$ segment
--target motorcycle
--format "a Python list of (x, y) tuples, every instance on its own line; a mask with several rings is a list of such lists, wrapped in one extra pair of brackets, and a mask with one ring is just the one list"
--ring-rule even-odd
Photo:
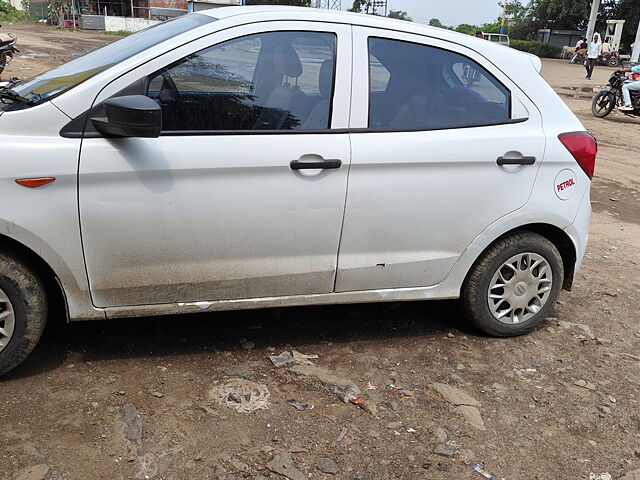
[(597, 61), (599, 65), (604, 65), (612, 67), (616, 67), (621, 65), (621, 62), (619, 52), (604, 52), (599, 56)]
[(7, 65), (13, 58), (14, 54), (20, 52), (15, 46), (17, 41), (17, 37), (12, 34), (0, 34), (0, 76)]
[[(622, 86), (626, 83), (632, 81), (622, 71), (615, 71), (611, 76), (606, 87), (596, 94), (592, 102), (592, 111), (593, 115), (599, 118), (604, 118), (617, 106), (623, 105)], [(636, 90), (631, 90), (631, 103), (635, 110), (624, 113), (635, 114), (640, 114), (640, 91)]]

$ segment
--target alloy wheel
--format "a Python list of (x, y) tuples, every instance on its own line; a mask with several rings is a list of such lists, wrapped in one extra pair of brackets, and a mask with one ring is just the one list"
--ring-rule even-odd
[(11, 303), (8, 297), (2, 289), (0, 289), (0, 351), (2, 351), (8, 344), (14, 332), (15, 326), (15, 314)]
[(489, 308), (493, 316), (499, 321), (506, 324), (517, 324), (527, 321), (538, 313), (548, 301), (552, 287), (552, 272), (548, 261), (540, 255), (532, 252), (526, 252), (513, 256), (501, 265), (493, 276), (489, 286), (488, 299)]

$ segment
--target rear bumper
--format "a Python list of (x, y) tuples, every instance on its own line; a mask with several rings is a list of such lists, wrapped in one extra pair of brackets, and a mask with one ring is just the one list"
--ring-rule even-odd
[(575, 247), (576, 255), (576, 259), (574, 267), (574, 276), (580, 268), (587, 246), (589, 238), (589, 227), (591, 214), (590, 189), (587, 189), (584, 194), (580, 205), (574, 218), (572, 223), (564, 230), (571, 239)]

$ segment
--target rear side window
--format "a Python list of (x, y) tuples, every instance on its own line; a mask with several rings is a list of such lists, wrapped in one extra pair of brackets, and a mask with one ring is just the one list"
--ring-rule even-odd
[(510, 119), (511, 97), (509, 90), (479, 64), (463, 55), (433, 47), (408, 42), (377, 38), (369, 38), (369, 73), (370, 79), (369, 128), (420, 130), (469, 127), (505, 123)]
[(163, 114), (163, 131), (184, 132), (267, 130), (321, 130), (330, 128), (331, 99), (333, 94), (336, 34), (319, 32), (268, 32), (243, 37), (222, 43), (191, 55), (150, 76), (148, 96), (160, 104)]

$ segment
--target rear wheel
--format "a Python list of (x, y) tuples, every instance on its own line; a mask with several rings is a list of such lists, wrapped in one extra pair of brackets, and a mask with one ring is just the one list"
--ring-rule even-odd
[(18, 365), (28, 356), (38, 343), (46, 322), (47, 308), (47, 300), (45, 291), (40, 281), (22, 261), (0, 253), (0, 375), (7, 373)]
[(607, 116), (612, 111), (615, 106), (615, 95), (608, 91), (601, 91), (593, 98), (592, 105), (592, 111), (593, 115), (599, 118), (603, 118)]
[(563, 281), (563, 264), (561, 256), (556, 247), (546, 238), (533, 232), (523, 231), (503, 238), (487, 249), (472, 268), (463, 287), (461, 301), (463, 309), (472, 323), (486, 333), (496, 336), (514, 336), (526, 333), (540, 325), (552, 309), (561, 289)]

